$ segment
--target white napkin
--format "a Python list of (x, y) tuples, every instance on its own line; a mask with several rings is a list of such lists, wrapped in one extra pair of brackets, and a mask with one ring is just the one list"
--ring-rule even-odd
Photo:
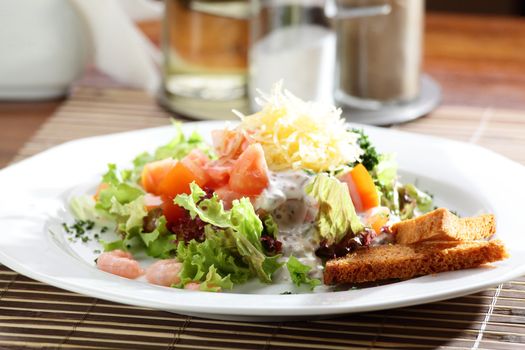
[(76, 7), (84, 20), (92, 42), (94, 64), (99, 70), (120, 82), (133, 87), (143, 89), (151, 93), (155, 93), (159, 86), (160, 76), (158, 67), (160, 62), (160, 52), (144, 35), (136, 26), (133, 21), (161, 18), (163, 10), (162, 2), (148, 0), (70, 0)]

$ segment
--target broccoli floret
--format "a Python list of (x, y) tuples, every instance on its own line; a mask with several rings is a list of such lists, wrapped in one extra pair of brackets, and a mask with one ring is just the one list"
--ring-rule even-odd
[[(362, 163), (368, 171), (372, 171), (379, 162), (379, 155), (367, 136), (362, 129), (355, 128), (351, 131), (359, 135), (357, 143), (364, 152), (365, 153), (361, 156), (360, 163)], [(355, 165), (360, 162), (356, 162), (351, 166), (355, 166)]]

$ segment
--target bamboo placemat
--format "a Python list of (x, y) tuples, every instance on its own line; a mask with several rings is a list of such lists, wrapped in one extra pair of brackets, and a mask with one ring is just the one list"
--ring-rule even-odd
[[(40, 283), (0, 266), (0, 348), (17, 349), (35, 348), (94, 349), (272, 349), (418, 349), (431, 348), (454, 349), (525, 349), (525, 277), (469, 296), (430, 304), (391, 310), (350, 315), (327, 320), (275, 323), (252, 323), (209, 320), (118, 304), (69, 292)], [(138, 91), (81, 87), (73, 95), (20, 151), (15, 160), (27, 157), (59, 143), (77, 138), (169, 124), (168, 114), (158, 107), (151, 98)], [(395, 128), (409, 131), (437, 135), (483, 145), (525, 164), (525, 112), (444, 106), (425, 118)]]

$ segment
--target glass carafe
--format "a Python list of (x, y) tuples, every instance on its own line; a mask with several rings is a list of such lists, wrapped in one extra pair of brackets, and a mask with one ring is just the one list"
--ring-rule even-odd
[(202, 119), (219, 119), (232, 118), (231, 108), (246, 111), (247, 107), (246, 90), (247, 59), (250, 4), (249, 0), (203, 0), (199, 1), (187, 0), (165, 0), (165, 15), (162, 44), (164, 60), (163, 65), (163, 102), (169, 109), (188, 117)]

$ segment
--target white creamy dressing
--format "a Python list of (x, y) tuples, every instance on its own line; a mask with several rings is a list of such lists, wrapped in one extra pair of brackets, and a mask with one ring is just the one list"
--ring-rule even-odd
[[(301, 263), (311, 267), (310, 273), (311, 277), (321, 278), (323, 268), (321, 260), (314, 254), (319, 244), (315, 236), (314, 222), (317, 215), (317, 207), (314, 199), (306, 195), (304, 188), (313, 177), (302, 171), (286, 171), (284, 172), (270, 172), (270, 184), (256, 200), (255, 207), (266, 211), (272, 214), (279, 228), (279, 235), (278, 240), (282, 242), (282, 262), (286, 262), (289, 256), (294, 255)], [(288, 272), (283, 269), (281, 275), (275, 276), (277, 280), (290, 280)]]

